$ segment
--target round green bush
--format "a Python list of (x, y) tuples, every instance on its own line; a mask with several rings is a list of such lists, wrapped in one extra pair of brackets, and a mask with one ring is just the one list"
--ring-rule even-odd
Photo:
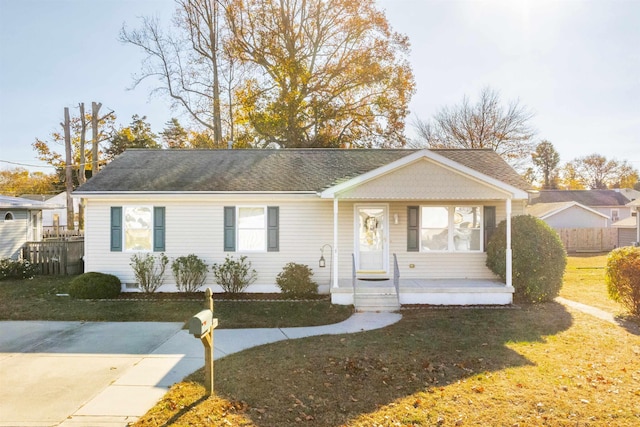
[[(515, 289), (514, 302), (544, 302), (549, 301), (558, 296), (563, 281), (563, 277), (567, 261), (565, 249), (557, 233), (543, 221), (529, 215), (520, 215), (512, 218), (511, 236), (512, 260), (512, 282)], [(502, 221), (498, 226), (488, 244), (486, 265), (502, 279), (506, 281), (506, 221)]]
[(96, 272), (90, 272), (80, 275), (72, 280), (69, 287), (69, 294), (72, 298), (83, 299), (104, 299), (115, 298), (121, 293), (121, 282), (119, 278), (113, 275)]
[(290, 297), (307, 297), (319, 294), (318, 293), (318, 285), (310, 278), (313, 274), (312, 269), (306, 265), (294, 263), (288, 263), (276, 277), (276, 282), (283, 294), (284, 294)]
[(640, 317), (640, 248), (628, 246), (615, 249), (609, 254), (605, 271), (605, 281), (609, 296), (615, 301), (620, 303), (633, 315)]

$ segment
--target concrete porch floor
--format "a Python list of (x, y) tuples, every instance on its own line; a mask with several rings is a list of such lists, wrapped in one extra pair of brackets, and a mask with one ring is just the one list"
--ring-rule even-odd
[[(414, 279), (400, 278), (399, 283), (399, 296), (400, 304), (466, 305), (489, 304), (505, 305), (512, 303), (512, 297), (514, 289), (496, 280), (484, 279)], [(368, 280), (358, 279), (356, 283), (356, 294), (395, 294), (393, 279), (379, 280)], [(351, 278), (339, 280), (338, 287), (331, 287), (332, 302), (338, 304), (353, 304), (353, 286)]]

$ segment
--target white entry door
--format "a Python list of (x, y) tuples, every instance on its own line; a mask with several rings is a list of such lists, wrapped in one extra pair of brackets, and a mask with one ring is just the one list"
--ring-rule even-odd
[(383, 275), (388, 273), (388, 253), (387, 244), (388, 238), (387, 207), (382, 205), (371, 205), (369, 206), (356, 206), (355, 225), (357, 230), (355, 234), (356, 242), (356, 266), (358, 274), (367, 275)]

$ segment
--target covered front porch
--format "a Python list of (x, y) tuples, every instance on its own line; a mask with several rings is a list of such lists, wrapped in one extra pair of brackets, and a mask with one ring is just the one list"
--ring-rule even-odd
[(337, 286), (331, 286), (331, 297), (333, 302), (337, 304), (349, 305), (353, 304), (357, 311), (395, 311), (400, 309), (402, 305), (455, 305), (459, 306), (472, 305), (511, 305), (514, 288), (496, 280), (482, 279), (438, 279), (390, 278), (377, 280), (363, 279), (340, 279)]

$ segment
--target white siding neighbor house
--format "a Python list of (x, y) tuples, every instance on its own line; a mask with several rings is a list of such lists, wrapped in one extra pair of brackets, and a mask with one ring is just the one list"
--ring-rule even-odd
[(42, 237), (42, 212), (46, 209), (53, 209), (59, 206), (47, 203), (21, 198), (0, 195), (0, 259), (5, 258), (19, 259), (21, 249), (27, 241), (40, 241)]
[[(85, 270), (115, 274), (128, 290), (136, 285), (130, 262), (131, 255), (141, 252), (164, 252), (170, 259), (194, 253), (210, 264), (223, 262), (227, 254), (236, 258), (245, 255), (259, 274), (248, 292), (277, 292), (276, 276), (289, 261), (311, 266), (321, 291), (330, 294), (334, 303), (355, 304), (358, 309), (378, 309), (406, 304), (509, 304), (513, 300), (510, 274), (504, 284), (486, 267), (486, 242), (498, 222), (524, 213), (528, 184), (492, 150), (283, 149), (279, 150), (127, 150), (73, 193), (85, 199)], [(170, 272), (161, 291), (177, 290)], [(210, 276), (206, 285), (220, 292)], [(510, 268), (510, 242), (506, 259)]]

